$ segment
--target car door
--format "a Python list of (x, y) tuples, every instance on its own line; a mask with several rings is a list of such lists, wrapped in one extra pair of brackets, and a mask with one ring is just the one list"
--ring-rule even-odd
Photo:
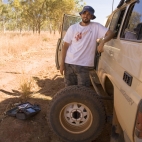
[[(103, 77), (104, 77), (106, 73), (107, 75), (112, 81), (114, 89), (114, 101), (113, 101), (116, 114), (118, 120), (124, 132), (124, 134), (125, 140), (130, 139), (129, 141), (133, 141), (134, 131), (136, 130), (134, 130), (136, 123), (135, 121), (137, 112), (137, 106), (138, 106), (141, 99), (142, 94), (140, 90), (142, 76), (141, 75), (141, 66), (142, 56), (138, 53), (142, 53), (142, 47), (140, 35), (141, 31), (140, 27), (142, 20), (142, 8), (141, 10), (142, 5), (141, 1), (133, 1), (133, 3), (128, 3), (116, 10), (112, 18), (111, 22), (109, 26), (109, 29), (116, 32), (114, 39), (110, 41), (105, 44), (104, 49), (105, 52), (102, 54), (101, 59), (100, 69), (104, 70), (100, 73), (100, 76), (102, 76), (102, 83), (103, 81)], [(139, 30), (137, 37), (135, 32), (138, 28)], [(135, 133), (136, 134), (137, 130)]]
[(74, 24), (81, 21), (81, 17), (79, 16), (72, 15), (66, 14), (64, 14), (63, 18), (63, 22), (62, 26), (61, 35), (59, 39), (58, 40), (57, 45), (55, 58), (56, 68), (59, 69), (60, 68), (61, 58), (61, 54), (63, 43), (63, 39), (69, 27)]

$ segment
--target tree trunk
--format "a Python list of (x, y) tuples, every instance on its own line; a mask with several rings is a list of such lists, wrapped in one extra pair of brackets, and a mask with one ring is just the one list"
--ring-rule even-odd
[(6, 29), (5, 24), (4, 20), (2, 26), (3, 24), (3, 33), (5, 33)]
[(22, 31), (22, 30), (21, 26), (20, 29), (20, 35)]
[(50, 34), (52, 34), (52, 29), (51, 22), (49, 26)]
[(33, 35), (35, 31), (35, 29), (34, 24), (33, 26)]
[(38, 28), (38, 32), (40, 35), (40, 29), (41, 27), (39, 23)]

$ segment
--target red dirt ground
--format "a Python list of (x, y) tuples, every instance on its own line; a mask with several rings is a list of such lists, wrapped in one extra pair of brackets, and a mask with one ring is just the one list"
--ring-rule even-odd
[[(55, 66), (55, 53), (57, 41), (57, 38), (48, 42), (44, 48), (32, 50), (19, 57), (6, 60), (5, 59), (1, 60), (0, 65), (0, 142), (59, 142), (59, 140), (51, 133), (46, 120), (48, 105), (51, 99), (60, 89), (64, 87), (63, 76), (61, 76), (59, 72)], [(21, 94), (20, 89), (20, 85), (21, 79), (25, 80), (25, 77), (33, 78), (32, 79), (34, 83), (31, 96), (27, 101), (33, 104), (37, 104), (41, 107), (41, 111), (33, 117), (27, 120), (21, 120), (5, 115), (6, 111), (14, 107), (15, 104), (23, 101), (20, 97)], [(94, 142), (107, 142), (109, 138), (109, 134), (108, 129)]]

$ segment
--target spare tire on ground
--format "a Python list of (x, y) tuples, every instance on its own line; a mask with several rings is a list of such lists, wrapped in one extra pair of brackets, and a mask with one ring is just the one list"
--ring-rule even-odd
[(94, 90), (92, 90), (86, 87), (80, 86), (75, 86), (70, 86), (63, 89), (58, 92), (54, 97), (50, 103), (48, 110), (48, 123), (52, 131), (62, 139), (63, 141), (68, 142), (91, 142), (91, 141), (96, 139), (101, 133), (104, 127), (105, 123), (106, 117), (103, 105), (101, 101), (99, 99), (97, 95)]

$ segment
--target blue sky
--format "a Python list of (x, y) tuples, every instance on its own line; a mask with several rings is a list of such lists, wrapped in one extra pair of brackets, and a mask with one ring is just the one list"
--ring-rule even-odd
[[(103, 24), (104, 24), (106, 18), (112, 11), (112, 4), (113, 0), (85, 0), (83, 1), (87, 4), (86, 5), (92, 6), (95, 10), (95, 14), (96, 18), (95, 21), (100, 23)], [(121, 1), (119, 0), (114, 0), (114, 4), (113, 9), (115, 9), (119, 3)]]

